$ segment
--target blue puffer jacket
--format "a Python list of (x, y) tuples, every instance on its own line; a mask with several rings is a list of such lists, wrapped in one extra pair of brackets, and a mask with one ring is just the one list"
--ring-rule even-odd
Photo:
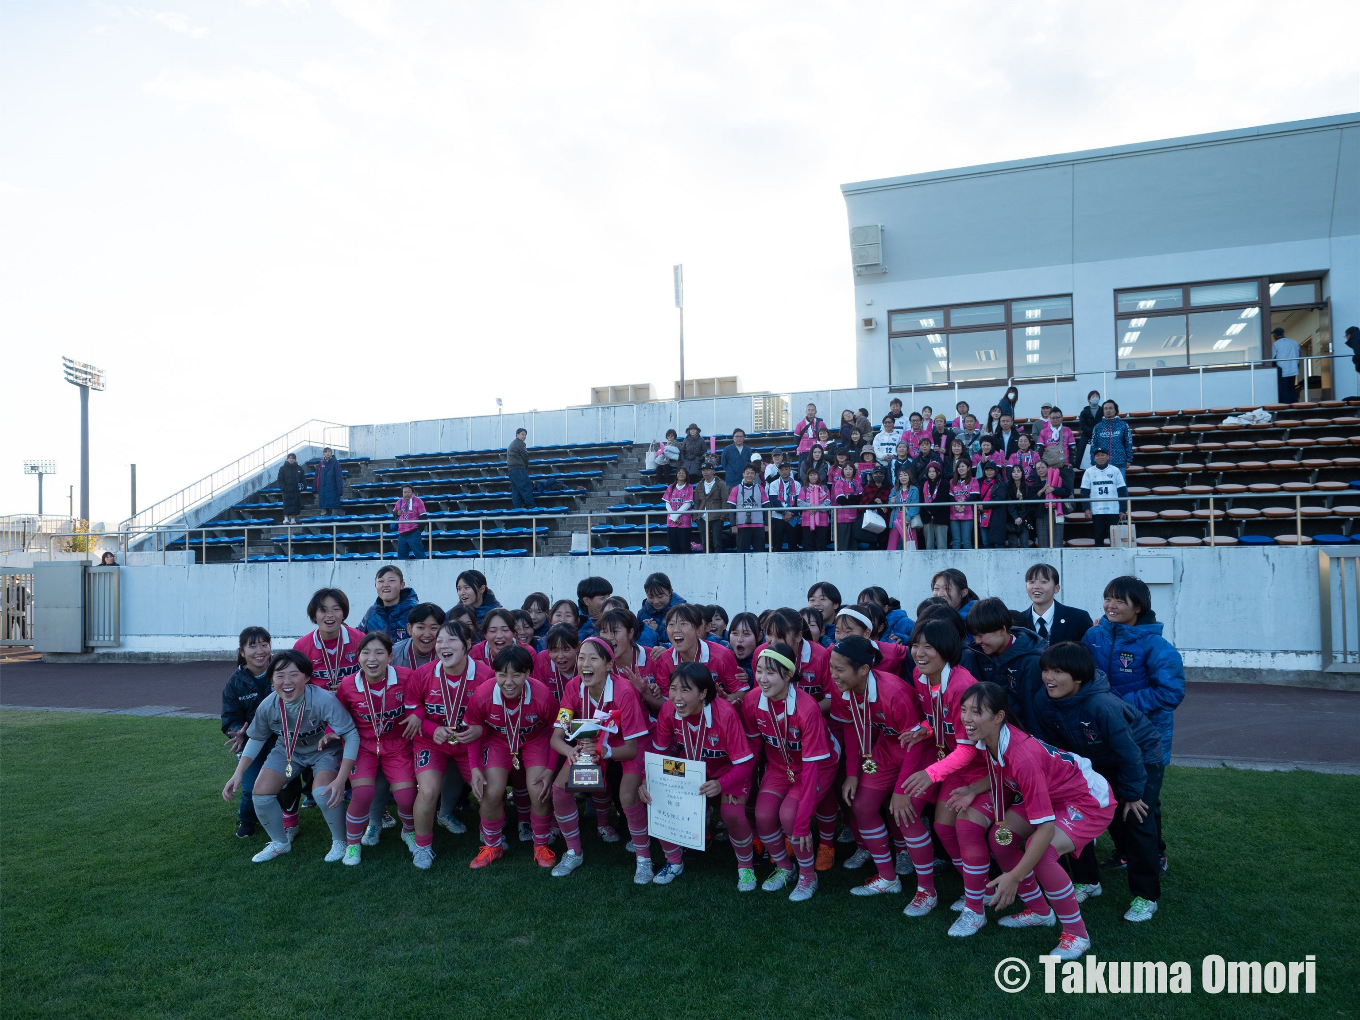
[(378, 631), (384, 631), (396, 642), (409, 636), (407, 629), (407, 618), (410, 611), (420, 601), (412, 588), (404, 587), (400, 592), (398, 601), (392, 606), (385, 605), (379, 600), (369, 607), (359, 624), (359, 629), (367, 633)]
[(887, 611), (886, 617), (886, 629), (884, 639), (906, 645), (910, 643), (910, 639), (914, 624), (911, 618), (901, 609)]
[(1115, 793), (1119, 801), (1128, 802), (1142, 799), (1146, 784), (1148, 765), (1160, 766), (1163, 754), (1161, 733), (1136, 706), (1112, 694), (1106, 677), (1099, 675), (1067, 698), (1056, 700), (1048, 697), (1045, 689), (1037, 693), (1031, 702), (1031, 733), (1046, 742), (1089, 759), (1098, 772), (1115, 775)]
[(334, 458), (317, 462), (314, 480), (314, 489), (317, 494), (317, 504), (320, 509), (340, 509), (343, 491), (343, 475), (338, 459)]
[[(670, 647), (671, 643), (663, 624), (664, 618), (669, 609), (677, 605), (683, 604), (687, 601), (673, 592), (671, 598), (666, 607), (659, 611), (653, 609), (649, 602), (644, 599), (636, 617), (639, 627), (639, 637), (637, 643), (644, 647)], [(645, 626), (650, 621), (654, 627)]]
[(486, 615), (495, 609), (500, 609), (505, 607), (497, 600), (489, 595), (483, 597), (482, 603), (474, 610), (479, 629), (484, 622)]
[(1163, 625), (1156, 622), (1155, 613), (1149, 610), (1133, 626), (1114, 624), (1104, 617), (1083, 636), (1083, 641), (1092, 652), (1098, 676), (1105, 675), (1112, 692), (1140, 709), (1161, 732), (1163, 741), (1163, 765), (1169, 764), (1173, 737), (1173, 712), (1186, 695), (1182, 657), (1176, 649), (1162, 637)]

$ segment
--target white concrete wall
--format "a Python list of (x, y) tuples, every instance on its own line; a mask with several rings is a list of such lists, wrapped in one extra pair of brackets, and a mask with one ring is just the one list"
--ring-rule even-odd
[[(1321, 669), (1317, 551), (1268, 547), (1145, 552), (996, 550), (953, 552), (777, 554), (670, 557), (557, 557), (508, 561), (413, 561), (402, 564), (408, 581), (421, 598), (449, 607), (456, 601), (454, 582), (459, 571), (474, 566), (484, 571), (501, 602), (514, 609), (530, 591), (545, 591), (551, 598), (574, 597), (576, 581), (590, 574), (606, 575), (631, 605), (641, 604), (643, 578), (654, 569), (668, 572), (677, 591), (691, 601), (718, 602), (731, 612), (784, 605), (802, 607), (809, 585), (820, 578), (835, 583), (851, 603), (866, 584), (881, 584), (910, 610), (929, 593), (931, 575), (946, 566), (961, 568), (978, 594), (1004, 597), (1014, 608), (1026, 605), (1022, 577), (1027, 566), (1044, 559), (1058, 567), (1064, 579), (1060, 600), (1098, 614), (1103, 586), (1114, 576), (1134, 571), (1150, 583), (1158, 616), (1191, 667), (1312, 670)], [(283, 643), (310, 629), (303, 609), (317, 587), (338, 586), (352, 598), (351, 623), (356, 623), (372, 600), (375, 565), (370, 562), (128, 567), (121, 575), (123, 653), (233, 650), (241, 628), (262, 623)], [(1161, 575), (1171, 583), (1153, 583)]]

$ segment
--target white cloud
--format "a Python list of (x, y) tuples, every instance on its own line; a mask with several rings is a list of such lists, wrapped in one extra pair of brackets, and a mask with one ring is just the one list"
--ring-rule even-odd
[(174, 32), (194, 38), (201, 38), (208, 34), (208, 28), (193, 24), (187, 15), (173, 11), (161, 11), (145, 8), (124, 7), (124, 11), (130, 16), (147, 20), (160, 25)]

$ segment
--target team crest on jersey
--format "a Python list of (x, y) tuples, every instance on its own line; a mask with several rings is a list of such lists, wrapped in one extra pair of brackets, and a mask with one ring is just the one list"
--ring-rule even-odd
[(1124, 651), (1119, 653), (1119, 658), (1123, 671), (1131, 671), (1135, 656), (1133, 652)]
[(1079, 723), (1082, 735), (1086, 742), (1092, 744), (1100, 742), (1100, 736), (1091, 723), (1083, 721)]
[(711, 734), (706, 737), (710, 746), (716, 748), (719, 743), (719, 736)]
[(1070, 805), (1066, 808), (1068, 816), (1070, 822), (1077, 822), (1082, 820), (1084, 816), (1076, 807)]

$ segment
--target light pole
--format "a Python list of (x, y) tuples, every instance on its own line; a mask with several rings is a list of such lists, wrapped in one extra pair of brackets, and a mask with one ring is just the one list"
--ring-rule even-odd
[(498, 437), (500, 445), (504, 446), (503, 431), (503, 399), (496, 396), (495, 401), (498, 411)]
[(54, 460), (28, 459), (23, 462), (23, 472), (28, 475), (36, 475), (38, 479), (38, 517), (43, 516), (43, 492), (42, 479), (45, 474), (55, 474), (57, 469)]
[(680, 366), (680, 389), (679, 400), (685, 399), (684, 343), (683, 320), (683, 264), (673, 265), (675, 304), (679, 312), (679, 344)]
[(90, 390), (104, 391), (106, 380), (104, 371), (92, 365), (63, 356), (64, 380), (80, 388), (81, 410), (81, 456), (80, 481), (82, 490), (81, 499), (81, 520), (89, 522), (89, 437), (88, 404)]

